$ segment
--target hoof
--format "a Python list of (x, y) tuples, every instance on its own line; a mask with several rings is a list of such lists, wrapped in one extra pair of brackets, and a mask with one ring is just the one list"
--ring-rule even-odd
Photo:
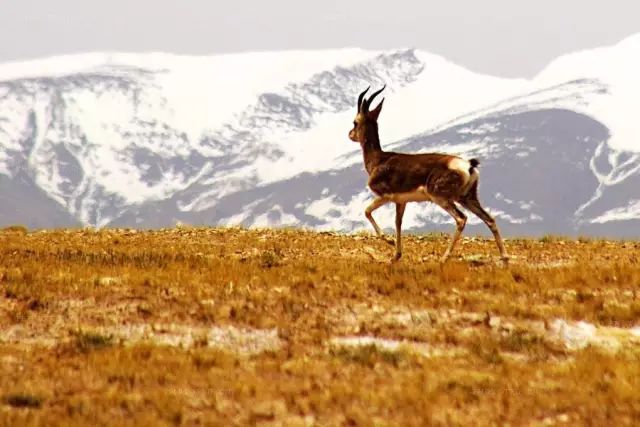
[(397, 253), (388, 261), (392, 264), (399, 262), (401, 259), (402, 255), (401, 253)]
[(508, 256), (502, 256), (501, 259), (501, 261), (504, 267), (507, 267), (509, 264), (510, 257)]
[(395, 241), (392, 239), (385, 236), (381, 236), (380, 238), (385, 242), (390, 245), (393, 246), (395, 246)]

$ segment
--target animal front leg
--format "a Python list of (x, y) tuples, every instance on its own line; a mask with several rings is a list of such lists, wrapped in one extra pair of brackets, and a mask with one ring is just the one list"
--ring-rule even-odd
[(401, 229), (402, 225), (402, 221), (406, 206), (406, 203), (396, 203), (396, 219), (395, 223), (396, 227), (396, 250), (394, 258), (393, 257), (392, 262), (397, 261), (401, 258), (402, 254)]
[(376, 233), (376, 235), (384, 241), (392, 245), (395, 243), (392, 240), (385, 237), (372, 215), (372, 212), (384, 205), (388, 203), (388, 200), (382, 197), (378, 197), (365, 209), (365, 215), (366, 217), (372, 225)]

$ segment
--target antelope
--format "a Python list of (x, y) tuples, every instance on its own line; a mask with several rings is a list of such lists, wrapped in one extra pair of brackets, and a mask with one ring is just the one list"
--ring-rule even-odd
[(391, 262), (399, 261), (402, 255), (401, 227), (406, 205), (410, 202), (433, 202), (442, 208), (454, 218), (456, 227), (449, 245), (440, 260), (442, 264), (448, 260), (466, 225), (467, 217), (459, 208), (458, 204), (472, 212), (486, 224), (494, 236), (502, 262), (506, 265), (509, 258), (505, 250), (499, 230), (493, 217), (483, 209), (478, 198), (479, 173), (478, 169), (479, 161), (475, 159), (466, 160), (458, 156), (438, 153), (410, 154), (384, 151), (381, 147), (378, 132), (378, 120), (384, 101), (384, 97), (374, 109), (370, 110), (371, 102), (386, 88), (386, 85), (366, 99), (365, 95), (371, 87), (369, 87), (358, 96), (358, 110), (348, 137), (354, 142), (359, 143), (362, 149), (365, 169), (369, 176), (368, 185), (376, 197), (365, 210), (365, 216), (373, 227), (377, 236), (393, 246), (393, 241), (384, 235), (372, 215), (375, 210), (389, 203), (395, 203), (396, 210), (395, 221), (396, 230), (395, 255), (391, 258)]

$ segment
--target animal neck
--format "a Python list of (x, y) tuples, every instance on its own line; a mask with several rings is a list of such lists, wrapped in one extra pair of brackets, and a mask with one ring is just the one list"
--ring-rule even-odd
[(365, 167), (368, 173), (370, 174), (380, 160), (383, 151), (380, 144), (377, 126), (373, 125), (368, 128), (365, 134), (365, 139), (363, 143), (361, 143)]

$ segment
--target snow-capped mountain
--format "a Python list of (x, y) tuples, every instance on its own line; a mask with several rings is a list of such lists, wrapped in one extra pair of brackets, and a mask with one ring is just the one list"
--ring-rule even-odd
[[(362, 213), (370, 198), (358, 146), (346, 138), (354, 116), (356, 95), (367, 86), (387, 84), (385, 107), (380, 119), (380, 133), (384, 148), (408, 152), (443, 151), (481, 158), (481, 197), (509, 235), (552, 233), (640, 236), (640, 121), (633, 118), (640, 109), (640, 35), (636, 35), (613, 46), (567, 55), (554, 61), (534, 79), (504, 79), (472, 73), (436, 55), (413, 49), (374, 52), (355, 49), (236, 54), (207, 57), (185, 57), (163, 54), (87, 54), (0, 65), (0, 223), (45, 227), (77, 225), (156, 227), (182, 222), (196, 224), (293, 225), (326, 229), (353, 230), (367, 227)], [(433, 205), (410, 205), (405, 226), (416, 230), (449, 229), (452, 221)], [(393, 209), (383, 208), (376, 212), (382, 223), (392, 226)]]

